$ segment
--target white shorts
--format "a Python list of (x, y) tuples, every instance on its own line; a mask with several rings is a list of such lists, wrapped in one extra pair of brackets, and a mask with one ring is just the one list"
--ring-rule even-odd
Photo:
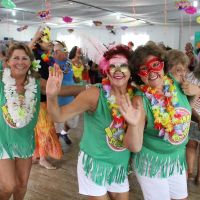
[(82, 161), (83, 155), (85, 153), (81, 152), (79, 154), (78, 161), (77, 172), (78, 176), (79, 192), (81, 194), (89, 196), (102, 196), (106, 194), (109, 190), (109, 192), (120, 193), (128, 192), (129, 191), (129, 187), (128, 176), (125, 180), (124, 183), (119, 184), (115, 183), (110, 184), (112, 185), (107, 184), (104, 186), (102, 186), (98, 185), (94, 182), (88, 177), (85, 174), (83, 167)]
[(63, 123), (54, 123), (56, 131), (56, 133), (61, 133), (61, 132), (64, 128), (64, 124), (68, 124), (67, 125), (70, 129), (75, 128), (77, 127), (79, 120), (79, 115), (78, 115), (73, 118)]
[(167, 178), (161, 178), (163, 179), (156, 177), (152, 178), (139, 175), (136, 171), (136, 176), (139, 183), (141, 187), (143, 194), (145, 200), (164, 200), (179, 199), (183, 199), (187, 197), (188, 195), (187, 184), (186, 173), (184, 170), (183, 174), (179, 175), (181, 174), (174, 175)]

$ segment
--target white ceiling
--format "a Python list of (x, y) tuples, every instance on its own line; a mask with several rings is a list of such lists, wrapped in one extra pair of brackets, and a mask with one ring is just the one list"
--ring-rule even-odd
[[(36, 15), (40, 11), (46, 9), (46, 5), (50, 5), (51, 17), (50, 19), (45, 21), (53, 28), (66, 27), (87, 27), (91, 25), (93, 20), (97, 20), (102, 22), (102, 28), (108, 25), (113, 25), (115, 28), (125, 26), (129, 26), (163, 24), (169, 24), (177, 26), (186, 25), (198, 25), (196, 22), (196, 18), (199, 14), (190, 15), (185, 13), (184, 11), (179, 11), (175, 4), (175, 0), (79, 0), (75, 1), (71, 0), (67, 1), (59, 0), (12, 0), (16, 5), (15, 12), (16, 10), (16, 16), (12, 16), (12, 10), (3, 8), (0, 3), (0, 23), (14, 23), (14, 20), (17, 20), (16, 24), (20, 26), (27, 25), (40, 25), (43, 21)], [(62, 19), (63, 16), (69, 16), (73, 18), (73, 22), (69, 24), (65, 23)], [(120, 17), (117, 17), (118, 13), (121, 13)], [(50, 4), (46, 4), (46, 2)], [(199, 4), (200, 7), (200, 1)]]

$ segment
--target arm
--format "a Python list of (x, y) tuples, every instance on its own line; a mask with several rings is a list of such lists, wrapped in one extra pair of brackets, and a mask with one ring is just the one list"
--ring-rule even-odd
[[(61, 88), (58, 95), (61, 96), (76, 96), (81, 92), (86, 90), (86, 86), (74, 85), (71, 85), (67, 86), (61, 86)], [(40, 80), (41, 92), (42, 94), (46, 94), (46, 86), (47, 82), (46, 80), (41, 78)]]
[(185, 80), (181, 85), (182, 89), (185, 94), (185, 95), (190, 96), (194, 96), (198, 95), (199, 97), (200, 93), (200, 87), (194, 84), (190, 83), (189, 82)]
[(145, 114), (142, 102), (142, 98), (138, 96), (135, 96), (131, 103), (128, 96), (126, 96), (126, 101), (123, 97), (122, 100), (122, 102), (120, 104), (120, 111), (125, 119), (128, 125), (124, 140), (124, 144), (130, 151), (134, 152), (138, 152), (141, 150), (143, 141), (143, 134), (145, 123)]
[(32, 39), (29, 43), (28, 45), (30, 49), (33, 49), (36, 43), (37, 41), (38, 43), (38, 40), (42, 37), (43, 33), (42, 29), (41, 31), (41, 25), (37, 30), (37, 31)]
[(48, 111), (52, 117), (53, 120), (57, 122), (62, 122), (72, 118), (77, 115), (85, 111), (94, 111), (96, 108), (99, 96), (99, 92), (98, 88), (94, 87), (79, 94), (73, 102), (67, 105), (60, 107), (59, 106), (57, 101), (57, 97), (59, 93), (61, 86), (63, 75), (63, 74), (59, 67), (54, 67), (56, 68), (51, 68), (49, 71), (49, 77), (47, 81), (46, 87), (47, 103), (47, 107)]
[(93, 87), (79, 94), (71, 103), (61, 107), (59, 107), (57, 99), (57, 96), (52, 97), (52, 96), (47, 95), (47, 107), (48, 111), (52, 118), (55, 122), (63, 122), (68, 120), (86, 111), (95, 111), (98, 102), (99, 94), (99, 89), (94, 87)]

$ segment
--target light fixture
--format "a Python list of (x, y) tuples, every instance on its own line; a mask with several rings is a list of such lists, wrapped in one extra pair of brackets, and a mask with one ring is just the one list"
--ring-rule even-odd
[(12, 16), (16, 16), (16, 11), (14, 10), (12, 10)]
[(116, 13), (116, 19), (119, 20), (120, 20), (121, 16), (121, 13)]
[(194, 1), (193, 2), (193, 6), (197, 8), (198, 6), (198, 1), (196, 0)]
[(17, 20), (13, 20), (14, 23), (17, 23)]
[(59, 24), (48, 22), (47, 22), (44, 24), (51, 26), (57, 26)]

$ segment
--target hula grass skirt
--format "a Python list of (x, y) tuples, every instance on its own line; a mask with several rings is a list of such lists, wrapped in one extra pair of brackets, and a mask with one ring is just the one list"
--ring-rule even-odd
[(40, 104), (40, 108), (38, 120), (37, 124), (35, 128), (35, 134), (36, 146), (33, 158), (43, 157), (47, 157), (47, 156), (51, 157), (55, 159), (61, 159), (62, 155), (63, 155), (62, 148), (55, 130), (54, 124), (47, 112), (47, 106), (46, 102), (41, 102)]

